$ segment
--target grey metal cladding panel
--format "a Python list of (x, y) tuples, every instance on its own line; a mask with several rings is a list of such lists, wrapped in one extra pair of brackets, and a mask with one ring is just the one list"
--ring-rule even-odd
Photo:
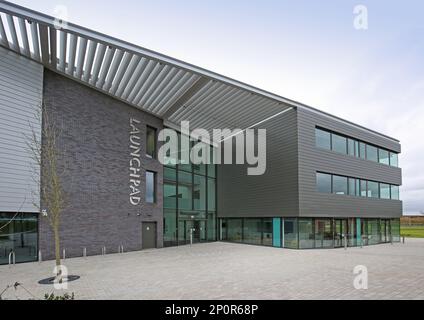
[[(147, 124), (160, 130), (163, 126), (162, 120), (67, 78), (47, 70), (45, 70), (44, 91), (45, 107), (51, 119), (59, 129), (58, 144), (64, 160), (59, 162), (63, 169), (62, 180), (68, 203), (61, 217), (62, 237), (61, 242), (69, 257), (82, 255), (82, 248), (86, 246), (88, 255), (100, 254), (102, 246), (107, 246), (107, 252), (117, 252), (119, 246), (123, 244), (125, 252), (141, 249), (141, 221), (157, 221), (157, 241), (159, 248), (163, 242), (163, 166), (156, 160), (145, 157), (145, 132)], [(141, 179), (140, 187), (142, 202), (136, 207), (129, 202), (130, 188), (130, 121), (132, 117), (141, 121), (139, 125), (141, 146)], [(45, 218), (39, 220), (40, 247), (46, 259), (53, 257), (52, 232)], [(145, 170), (155, 171), (157, 175), (157, 204), (145, 203)]]
[(40, 134), (41, 127), (36, 115), (42, 100), (43, 78), (43, 70), (42, 66), (10, 51), (0, 47), (0, 175), (0, 211), (11, 212), (19, 211), (24, 212), (37, 212), (38, 210), (34, 203), (39, 203), (38, 192), (38, 184), (34, 182), (33, 176), (37, 166), (31, 156), (27, 143), (31, 133), (31, 126)]
[[(357, 197), (322, 194), (316, 192), (316, 172), (319, 171), (395, 184), (400, 185), (402, 181), (401, 176), (401, 169), (329, 151), (320, 149), (315, 146), (315, 126), (320, 126), (360, 138), (362, 137), (353, 134), (356, 129), (343, 128), (349, 125), (334, 124), (328, 123), (315, 115), (308, 112), (298, 111), (299, 151), (299, 204), (301, 216), (376, 216), (389, 217), (400, 216), (402, 211), (401, 201), (376, 199), (368, 199)], [(376, 143), (375, 139), (369, 142)], [(351, 135), (348, 130), (352, 130)]]
[(356, 138), (365, 142), (389, 149), (396, 152), (401, 152), (401, 147), (400, 143), (388, 138), (386, 138), (370, 131), (353, 126), (336, 120), (332, 118), (326, 116), (322, 114), (315, 113), (311, 111), (307, 110), (298, 110), (300, 119), (309, 119), (309, 121), (313, 121), (316, 125), (351, 137)]
[(247, 176), (247, 165), (218, 165), (218, 192), (217, 196), (218, 202), (218, 217), (262, 217), (285, 216), (294, 216), (298, 214), (297, 161), (297, 124), (296, 110), (291, 110), (261, 125), (260, 128), (267, 129), (267, 168), (265, 174), (260, 176)]

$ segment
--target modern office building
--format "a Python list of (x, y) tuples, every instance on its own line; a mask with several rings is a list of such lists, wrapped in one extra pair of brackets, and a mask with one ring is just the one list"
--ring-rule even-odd
[[(61, 217), (61, 245), (68, 257), (117, 252), (122, 248), (126, 251), (219, 240), (297, 249), (366, 245), (399, 240), (399, 219), (402, 214), (402, 202), (398, 199), (402, 176), (397, 159), (402, 147), (397, 140), (299, 103), (189, 64), (131, 44), (0, 0), (0, 264), (7, 263), (9, 252), (15, 252), (18, 262), (38, 260), (40, 251), (44, 260), (54, 257), (53, 235), (45, 214), (49, 214), (49, 207), (39, 199), (39, 190), (45, 186), (33, 179), (34, 174), (46, 170), (31, 157), (28, 144), (33, 133), (40, 137), (44, 122), (36, 115), (40, 108), (57, 130), (58, 169), (67, 203)], [(253, 127), (267, 129), (266, 170), (263, 175), (246, 175), (247, 164), (222, 165), (181, 163), (163, 166), (158, 159), (158, 132), (164, 128), (179, 128), (182, 120), (190, 121), (190, 127), (211, 130), (217, 128), (244, 129)], [(216, 145), (207, 145), (211, 152)]]

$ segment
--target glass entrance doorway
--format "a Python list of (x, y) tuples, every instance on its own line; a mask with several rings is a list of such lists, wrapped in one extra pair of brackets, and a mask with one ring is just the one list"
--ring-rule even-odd
[(179, 234), (178, 239), (179, 245), (183, 245), (193, 243), (198, 243), (207, 241), (206, 236), (206, 220), (183, 220), (179, 220), (178, 231)]
[(347, 233), (347, 221), (344, 219), (334, 219), (334, 229), (333, 227), (334, 235), (334, 247), (343, 247), (344, 245), (344, 238)]

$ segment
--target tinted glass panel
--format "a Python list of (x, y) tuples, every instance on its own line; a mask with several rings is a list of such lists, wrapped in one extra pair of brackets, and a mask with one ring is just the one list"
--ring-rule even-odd
[(367, 181), (363, 180), (361, 180), (360, 183), (360, 195), (363, 197), (367, 197)]
[(330, 150), (331, 148), (331, 140), (330, 138), (331, 134), (329, 132), (321, 130), (322, 129), (316, 129), (316, 146), (322, 148)]
[(270, 218), (264, 218), (262, 224), (262, 236), (263, 242), (262, 240), (262, 245), (268, 246), (272, 246), (272, 239), (273, 233), (272, 229), (273, 229), (272, 219)]
[(355, 141), (352, 139), (348, 139), (348, 154), (352, 156), (355, 156)]
[(178, 199), (179, 209), (193, 210), (192, 209), (192, 175), (188, 173), (179, 170), (178, 175)]
[(332, 134), (332, 150), (339, 153), (346, 154), (347, 154), (347, 139), (344, 137), (340, 136), (336, 134)]
[(379, 198), (379, 184), (378, 182), (368, 181), (368, 197), (377, 198)]
[(297, 219), (293, 218), (285, 218), (284, 221), (284, 247), (287, 248), (298, 248), (298, 240), (297, 223)]
[(329, 193), (331, 193), (331, 175), (327, 174), (319, 173), (318, 172), (316, 176), (317, 190), (318, 192)]
[(318, 248), (328, 248), (333, 246), (333, 234), (331, 224), (332, 226), (332, 220), (330, 219), (315, 219), (315, 247)]
[(390, 199), (390, 186), (389, 184), (385, 184), (381, 183), (380, 186), (380, 198), (385, 199)]
[(262, 229), (261, 225), (263, 220), (259, 219), (250, 218), (248, 219), (244, 219), (244, 230), (243, 228), (244, 243), (253, 244), (262, 244)]
[(383, 164), (389, 165), (390, 161), (389, 160), (389, 153), (388, 151), (383, 149), (379, 149), (379, 162)]
[(366, 159), (366, 145), (364, 143), (360, 142), (359, 145), (359, 154), (360, 158), (365, 159)]
[(299, 231), (299, 248), (313, 248), (314, 246), (314, 239), (313, 226), (312, 219), (299, 219), (299, 227), (298, 225)]
[(242, 242), (242, 219), (228, 219), (227, 222), (227, 240), (230, 241), (238, 242)]
[(356, 186), (356, 179), (352, 178), (350, 178), (348, 179), (348, 183), (349, 191), (348, 189), (349, 195), (355, 196), (357, 195)]
[(216, 194), (215, 179), (208, 179), (208, 210), (216, 211)]
[(149, 203), (154, 203), (156, 200), (156, 193), (155, 178), (155, 174), (154, 172), (146, 171), (146, 202)]
[[(206, 208), (206, 177), (195, 175), (194, 176), (193, 195), (194, 205), (194, 209), (197, 210), (205, 210)], [(214, 210), (214, 207), (210, 209)]]
[(367, 160), (371, 160), (372, 161), (378, 162), (378, 149), (376, 147), (369, 145), (367, 145)]
[(148, 126), (146, 132), (146, 154), (148, 157), (155, 158), (156, 156), (156, 130), (153, 128)]
[(348, 187), (347, 186), (347, 178), (345, 177), (337, 176), (333, 176), (333, 193), (341, 195), (346, 195)]
[(167, 246), (172, 246), (177, 244), (177, 232), (176, 234), (177, 226), (177, 215), (175, 210), (164, 210), (164, 245)]
[(390, 153), (390, 165), (396, 167), (398, 167), (398, 154), (394, 153)]
[(164, 208), (169, 208), (176, 209), (177, 207), (177, 195), (176, 191), (177, 188), (175, 183), (170, 183), (164, 182), (164, 200), (163, 198), (164, 203), (163, 204)]
[(399, 186), (392, 185), (391, 188), (391, 199), (398, 200), (400, 199), (399, 194)]

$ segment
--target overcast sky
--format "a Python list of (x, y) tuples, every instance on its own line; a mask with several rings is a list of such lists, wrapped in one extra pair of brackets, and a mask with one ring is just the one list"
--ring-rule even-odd
[[(403, 185), (401, 195), (406, 213), (424, 212), (424, 125), (424, 1), (363, 1), (249, 0), (123, 0), (115, 1), (93, 0), (12, 0), (12, 2), (52, 15), (59, 4), (67, 7), (69, 21), (194, 64), (307, 104), (399, 139), (402, 145), (400, 164), (403, 170)], [(358, 30), (354, 28), (354, 7), (361, 4), (368, 8), (368, 30)]]

